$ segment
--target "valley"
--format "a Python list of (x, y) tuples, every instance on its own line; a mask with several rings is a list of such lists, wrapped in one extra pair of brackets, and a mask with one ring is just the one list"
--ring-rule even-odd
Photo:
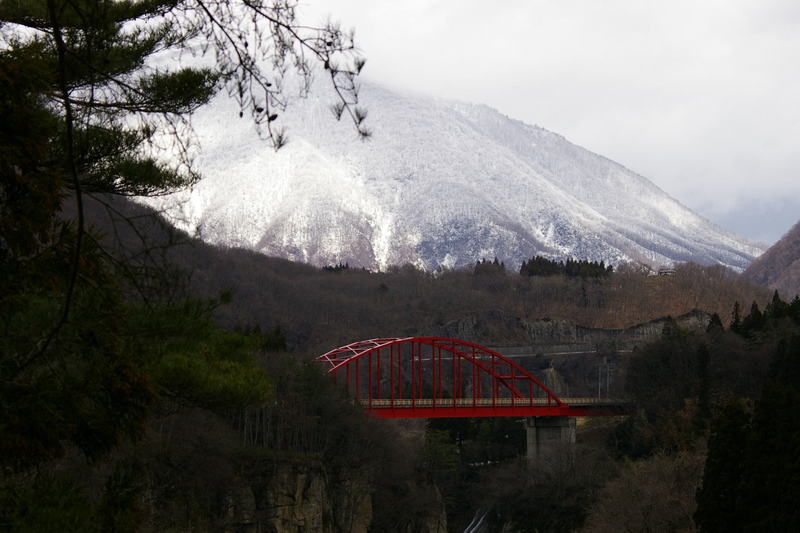
[[(0, 533), (558, 533), (799, 531), (800, 520), (800, 222), (771, 246), (748, 240), (710, 221), (723, 220), (752, 236), (772, 235), (797, 202), (793, 72), (793, 14), (768, 2), (729, 7), (561, 3), (360, 3), (352, 14), (392, 49), (373, 79), (356, 34), (330, 17), (308, 26), (304, 3), (292, 0), (0, 0)], [(580, 144), (645, 167), (650, 178)], [(447, 90), (423, 92), (440, 77)], [(780, 216), (754, 217), (779, 208)]]

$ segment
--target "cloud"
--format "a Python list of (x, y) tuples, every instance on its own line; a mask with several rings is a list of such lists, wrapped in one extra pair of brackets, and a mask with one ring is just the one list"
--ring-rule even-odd
[[(732, 211), (750, 202), (786, 210), (785, 197), (800, 197), (800, 149), (800, 70), (800, 4), (794, 1), (742, 0), (689, 1), (589, 0), (484, 2), (476, 1), (381, 1), (329, 0), (304, 6), (305, 13), (314, 20), (329, 14), (356, 29), (356, 37), (369, 60), (365, 74), (375, 81), (443, 97), (488, 104), (509, 116), (550, 129), (585, 147), (617, 161), (647, 177), (680, 201), (723, 225), (730, 222)], [(737, 229), (752, 238), (775, 240), (787, 229), (778, 225), (798, 214), (775, 217), (754, 217), (749, 228)]]

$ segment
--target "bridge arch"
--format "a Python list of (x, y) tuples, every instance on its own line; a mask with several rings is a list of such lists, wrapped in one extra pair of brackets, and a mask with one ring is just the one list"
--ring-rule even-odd
[(371, 339), (354, 342), (330, 351), (316, 358), (336, 381), (346, 387), (353, 399), (377, 416), (387, 418), (498, 416), (560, 416), (570, 409), (557, 395), (531, 373), (515, 362), (490, 349), (468, 341), (442, 337), (396, 337)]

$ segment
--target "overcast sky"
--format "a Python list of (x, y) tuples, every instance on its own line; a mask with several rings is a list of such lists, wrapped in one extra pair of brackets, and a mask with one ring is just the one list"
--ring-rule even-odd
[(302, 0), (302, 19), (315, 23), (329, 16), (356, 30), (356, 40), (368, 60), (364, 77), (391, 87), (410, 89), (436, 96), (489, 105), (514, 118), (549, 129), (590, 150), (610, 158), (647, 177), (679, 201), (722, 226), (751, 239), (772, 244), (800, 218), (800, 1), (794, 0), (497, 0)]

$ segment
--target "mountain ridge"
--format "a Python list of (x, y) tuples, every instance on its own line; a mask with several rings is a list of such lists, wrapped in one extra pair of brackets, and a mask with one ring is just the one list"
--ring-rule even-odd
[(308, 100), (289, 108), (282, 118), (289, 129), (290, 143), (276, 153), (259, 141), (246, 121), (225, 120), (239, 115), (234, 102), (222, 95), (193, 120), (202, 146), (197, 166), (206, 177), (190, 191), (150, 201), (179, 227), (212, 243), (244, 247), (318, 265), (344, 262), (377, 270), (408, 262), (422, 268), (457, 267), (496, 256), (514, 265), (536, 254), (554, 258), (575, 257), (617, 263), (634, 260), (656, 265), (684, 261), (723, 264), (740, 271), (763, 249), (718, 227), (674, 200), (646, 178), (605, 157), (568, 142), (562, 135), (505, 116), (488, 106), (399, 93), (376, 84), (365, 84), (361, 96), (376, 134), (367, 142), (358, 141), (349, 125), (335, 122), (316, 84)]

